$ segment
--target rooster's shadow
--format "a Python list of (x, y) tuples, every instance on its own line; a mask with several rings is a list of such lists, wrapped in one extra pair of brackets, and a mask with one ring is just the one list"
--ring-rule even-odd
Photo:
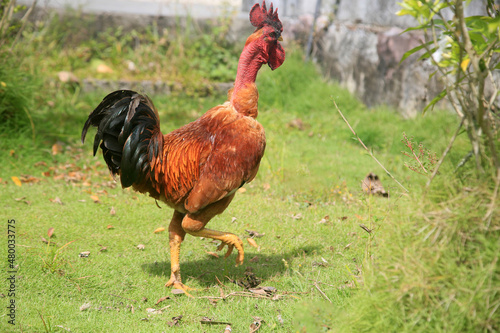
[[(302, 246), (285, 253), (275, 254), (265, 254), (249, 251), (245, 253), (245, 260), (242, 265), (235, 267), (235, 257), (234, 253), (225, 259), (223, 254), (218, 258), (208, 255), (204, 259), (196, 260), (183, 259), (181, 254), (181, 273), (183, 278), (183, 282), (189, 285), (193, 280), (203, 286), (208, 287), (216, 285), (220, 282), (224, 284), (243, 280), (249, 271), (264, 283), (267, 280), (276, 275), (287, 270), (287, 266), (294, 260), (300, 257), (309, 255), (319, 250), (320, 246)], [(142, 269), (149, 274), (155, 276), (164, 277), (166, 282), (170, 277), (170, 261), (156, 261), (143, 264)]]

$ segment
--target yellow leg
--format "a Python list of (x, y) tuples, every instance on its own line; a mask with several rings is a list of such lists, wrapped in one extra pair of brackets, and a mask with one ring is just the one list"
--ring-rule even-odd
[(169, 280), (165, 285), (167, 287), (171, 287), (182, 290), (184, 291), (186, 295), (192, 297), (187, 291), (193, 289), (185, 285), (181, 282), (180, 265), (179, 261), (181, 244), (185, 235), (184, 231), (180, 225), (182, 221), (184, 215), (174, 211), (174, 215), (170, 224), (169, 229), (169, 239), (171, 262), (171, 276)]
[(223, 249), (227, 244), (228, 249), (225, 255), (225, 259), (231, 254), (234, 247), (238, 250), (238, 254), (236, 260), (236, 266), (243, 264), (244, 256), (243, 243), (240, 238), (235, 235), (231, 233), (218, 231), (204, 228), (198, 231), (186, 231), (191, 235), (198, 237), (206, 237), (222, 241), (217, 250), (219, 251)]

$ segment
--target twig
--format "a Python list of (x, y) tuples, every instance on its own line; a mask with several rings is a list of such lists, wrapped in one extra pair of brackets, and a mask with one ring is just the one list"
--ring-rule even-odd
[(227, 295), (218, 297), (219, 296), (200, 296), (196, 298), (203, 299), (219, 299), (224, 300), (230, 297), (235, 296), (247, 297), (254, 298), (269, 299), (273, 300), (275, 298), (271, 297), (265, 296), (247, 292), (232, 292), (228, 294)]
[(314, 282), (313, 284), (323, 297), (331, 303), (333, 302), (328, 298), (328, 297), (319, 287), (317, 283), (318, 282)]
[(367, 147), (359, 137), (350, 124), (337, 105), (334, 99), (332, 97), (332, 100), (337, 110), (351, 131), (355, 136), (360, 143), (369, 154), (379, 165), (386, 173), (388, 175), (406, 192), (410, 192), (390, 173), (374, 155)]

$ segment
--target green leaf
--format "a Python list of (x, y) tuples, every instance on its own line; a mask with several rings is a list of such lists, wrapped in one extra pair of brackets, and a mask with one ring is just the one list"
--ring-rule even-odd
[(407, 58), (413, 54), (419, 51), (427, 46), (432, 44), (432, 41), (428, 41), (430, 42), (424, 43), (406, 52), (405, 53), (402, 58), (400, 62), (398, 63), (400, 64)]
[(447, 94), (447, 93), (446, 89), (443, 89), (437, 96), (433, 98), (431, 102), (423, 109), (423, 115), (429, 108), (433, 109), (436, 104), (444, 98)]

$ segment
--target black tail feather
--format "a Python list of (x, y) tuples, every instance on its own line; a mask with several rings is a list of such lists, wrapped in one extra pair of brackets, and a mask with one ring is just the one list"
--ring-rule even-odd
[(151, 161), (162, 160), (163, 146), (163, 137), (160, 130), (158, 114), (153, 104), (149, 98), (129, 90), (121, 90), (108, 94), (90, 115), (83, 128), (81, 138), (83, 143), (90, 125), (98, 128), (94, 140), (94, 156), (100, 146), (102, 150), (104, 158), (112, 174), (120, 174), (122, 186), (127, 187), (147, 181), (151, 178), (152, 170)]

